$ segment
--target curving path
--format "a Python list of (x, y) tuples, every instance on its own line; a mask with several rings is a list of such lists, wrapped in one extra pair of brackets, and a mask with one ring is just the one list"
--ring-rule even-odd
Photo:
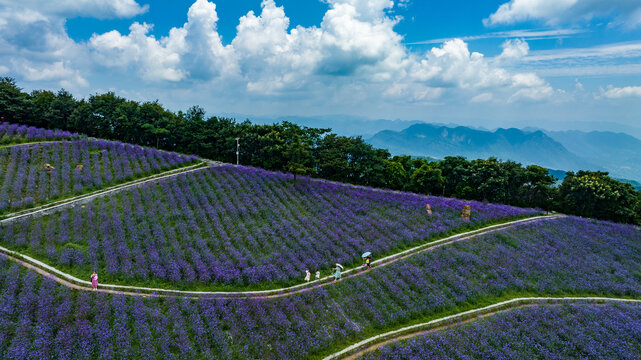
[(322, 360), (329, 360), (340, 359), (351, 360), (356, 359), (383, 346), (393, 342), (421, 335), (438, 330), (459, 325), (485, 317), (526, 306), (532, 306), (541, 304), (570, 303), (582, 302), (597, 303), (613, 302), (624, 303), (632, 303), (641, 305), (641, 300), (635, 299), (600, 297), (527, 297), (525, 298), (516, 298), (480, 308), (467, 311), (437, 319), (427, 322), (406, 327), (375, 336), (359, 342), (331, 355), (327, 356)]
[[(193, 298), (272, 298), (288, 296), (332, 284), (333, 277), (327, 276), (320, 279), (285, 288), (257, 291), (218, 292), (196, 291), (183, 291), (179, 290), (106, 284), (100, 284), (98, 291), (102, 292), (134, 296), (188, 297)], [(563, 215), (555, 214), (551, 215), (539, 216), (489, 226), (431, 242), (373, 261), (372, 265), (376, 268), (389, 265), (395, 262), (426, 251), (431, 251), (440, 247), (467, 240), (492, 232), (509, 228), (521, 224), (548, 220), (565, 216)], [(33, 258), (0, 246), (0, 255), (17, 262), (65, 286), (78, 290), (92, 291), (90, 282), (77, 278), (54, 267)], [(356, 267), (343, 272), (343, 278), (359, 276), (372, 270), (364, 270), (360, 267)]]

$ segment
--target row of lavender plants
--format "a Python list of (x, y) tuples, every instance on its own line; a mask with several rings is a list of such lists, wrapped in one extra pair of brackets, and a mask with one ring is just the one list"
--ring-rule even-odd
[(180, 166), (195, 161), (194, 157), (181, 155), (117, 142), (98, 140), (81, 139), (56, 143), (30, 144), (0, 148), (0, 213), (20, 209), (60, 198), (78, 194)]
[(13, 144), (17, 144), (29, 142), (58, 140), (74, 138), (80, 138), (81, 134), (55, 129), (55, 130), (40, 128), (25, 125), (3, 122), (0, 125), (0, 145)]
[(604, 305), (587, 304), (573, 305), (549, 305), (523, 308), (496, 315), (464, 325), (428, 334), (405, 341), (389, 345), (359, 358), (363, 360), (439, 359), (641, 359), (641, 305), (608, 303)]
[[(305, 268), (327, 275), (331, 266), (336, 262), (348, 265), (360, 260), (360, 255), (367, 250), (381, 256), (450, 232), (499, 220), (534, 214), (534, 210), (404, 193), (387, 192), (317, 181), (294, 185), (286, 174), (267, 172), (253, 168), (223, 166), (194, 172), (148, 185), (88, 204), (85, 208), (74, 208), (43, 218), (28, 219), (0, 230), (0, 241), (18, 250), (26, 250), (56, 265), (82, 272), (98, 270), (106, 281), (182, 287), (233, 285), (248, 285), (275, 286), (303, 279)], [(473, 214), (470, 223), (461, 220), (460, 211), (465, 204), (471, 204)], [(432, 216), (426, 214), (425, 203), (432, 204)]]
[[(334, 284), (281, 298), (233, 299), (144, 298), (71, 291), (7, 261), (0, 261), (0, 359), (40, 358), (44, 354), (60, 359), (119, 358), (164, 359), (199, 358), (232, 359), (307, 359), (320, 358), (359, 340), (409, 324), (477, 307), (508, 298), (526, 295), (594, 295), (641, 297), (641, 283), (637, 270), (641, 267), (641, 232), (633, 227), (574, 218), (564, 218), (516, 227), (480, 237), (472, 241), (439, 248)], [(578, 337), (572, 340), (584, 346), (591, 346), (590, 339)]]

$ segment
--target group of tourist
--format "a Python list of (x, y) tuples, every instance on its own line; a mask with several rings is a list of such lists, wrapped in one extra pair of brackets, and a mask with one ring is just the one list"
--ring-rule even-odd
[[(331, 276), (334, 276), (334, 281), (338, 281), (341, 279), (344, 268), (340, 263), (336, 263), (334, 269), (333, 267)], [(367, 252), (362, 255), (363, 261), (363, 268), (371, 269), (371, 261), (372, 257), (371, 252)], [(309, 269), (306, 269), (305, 272), (305, 279), (304, 277), (305, 282), (309, 282), (311, 279), (311, 273)], [(316, 271), (315, 276), (315, 280), (320, 280), (320, 271)]]

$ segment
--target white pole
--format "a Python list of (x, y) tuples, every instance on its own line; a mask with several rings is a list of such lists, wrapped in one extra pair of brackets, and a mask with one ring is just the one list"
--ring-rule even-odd
[(237, 165), (239, 165), (239, 153), (240, 147), (239, 142), (239, 138), (236, 138), (237, 146), (236, 154), (237, 156)]

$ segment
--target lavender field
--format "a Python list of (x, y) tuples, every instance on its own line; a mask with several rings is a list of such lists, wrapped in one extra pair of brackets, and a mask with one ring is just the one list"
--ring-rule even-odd
[[(128, 284), (159, 285), (187, 288), (205, 288), (218, 285), (254, 285), (273, 286), (302, 281), (305, 269), (320, 270), (326, 276), (335, 261), (347, 265), (360, 263), (360, 254), (370, 250), (378, 257), (455, 231), (479, 226), (494, 221), (536, 214), (535, 210), (498, 205), (359, 188), (322, 181), (304, 181), (294, 185), (289, 175), (245, 167), (223, 166), (185, 174), (133, 189), (91, 203), (42, 218), (27, 219), (0, 229), (0, 243), (20, 251), (24, 251), (80, 275), (97, 269), (104, 281)], [(465, 203), (472, 206), (472, 218), (470, 222), (461, 221), (460, 212)], [(433, 216), (425, 213), (425, 203), (431, 203)]]
[[(423, 321), (517, 296), (574, 294), (641, 297), (641, 243), (641, 232), (634, 227), (569, 217), (520, 226), (418, 255), (329, 286), (282, 298), (242, 300), (147, 299), (69, 290), (5, 260), (0, 260), (0, 323), (7, 326), (0, 326), (0, 358), (13, 359), (38, 358), (44, 353), (60, 359), (119, 358), (163, 359), (198, 358), (234, 359), (297, 359), (320, 358), (359, 340), (415, 322)], [(591, 336), (581, 337), (581, 327), (574, 331), (573, 343), (586, 349), (594, 345)], [(604, 319), (593, 317), (595, 322), (606, 327), (613, 322), (606, 315)], [(631, 325), (636, 316), (637, 311), (628, 314)]]
[(2, 122), (0, 125), (0, 145), (16, 144), (40, 141), (47, 141), (68, 139), (81, 137), (81, 135), (76, 133), (72, 133), (68, 131), (44, 129), (31, 126)]
[(542, 305), (514, 310), (496, 315), (467, 324), (427, 334), (389, 345), (358, 358), (364, 360), (429, 359), (538, 359), (641, 359), (641, 306), (629, 304), (581, 304), (579, 305)]
[(187, 156), (116, 142), (97, 140), (82, 139), (57, 143), (31, 144), (0, 148), (0, 213), (20, 209), (49, 201), (74, 195), (156, 173), (190, 163), (195, 161), (195, 157)]

